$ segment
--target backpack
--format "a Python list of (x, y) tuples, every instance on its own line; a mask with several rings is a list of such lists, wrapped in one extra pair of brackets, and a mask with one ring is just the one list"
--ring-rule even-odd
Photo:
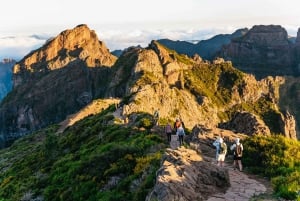
[(178, 135), (183, 136), (185, 135), (184, 129), (182, 128), (181, 127), (178, 131)]
[(166, 131), (166, 133), (172, 133), (172, 127), (168, 124), (165, 129)]
[(236, 156), (241, 157), (242, 155), (242, 151), (241, 144), (237, 144), (239, 145), (236, 145), (235, 152)]
[(226, 154), (227, 148), (227, 147), (226, 143), (222, 142), (221, 144), (220, 142), (219, 153), (220, 154)]

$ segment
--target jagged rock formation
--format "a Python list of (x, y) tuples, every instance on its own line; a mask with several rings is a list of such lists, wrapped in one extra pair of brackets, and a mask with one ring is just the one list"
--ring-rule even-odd
[(217, 55), (224, 58), (226, 60), (231, 60), (235, 66), (245, 72), (252, 73), (259, 77), (265, 77), (269, 75), (292, 75), (300, 72), (295, 68), (294, 45), (289, 42), (287, 33), (285, 29), (280, 26), (274, 25), (256, 25), (251, 28), (244, 36), (237, 38), (233, 39), (230, 44), (224, 46), (221, 50)]
[(16, 61), (12, 59), (2, 59), (4, 60), (0, 62), (0, 101), (6, 96), (9, 91), (11, 91), (12, 87), (12, 80), (11, 82), (12, 76), (12, 68)]
[[(263, 116), (268, 112), (276, 117), (281, 115), (276, 106), (278, 102), (278, 89), (282, 81), (282, 78), (267, 78), (257, 82), (255, 77), (241, 72), (234, 68), (231, 62), (227, 62), (222, 59), (218, 59), (211, 63), (197, 57), (191, 58), (168, 49), (156, 41), (152, 41), (147, 48), (135, 47), (129, 48), (114, 62), (116, 58), (109, 53), (103, 42), (99, 42), (94, 32), (89, 30), (86, 25), (81, 25), (71, 30), (65, 31), (39, 49), (31, 53), (14, 66), (14, 88), (10, 95), (2, 104), (0, 110), (0, 123), (4, 126), (0, 129), (1, 139), (5, 142), (53, 123), (58, 123), (71, 114), (75, 113), (93, 100), (99, 98), (122, 98), (122, 116), (128, 118), (130, 125), (134, 125), (141, 114), (153, 115), (156, 109), (160, 109), (160, 118), (168, 121), (172, 121), (179, 116), (184, 120), (186, 127), (191, 129), (194, 125), (199, 123), (209, 128), (217, 126), (221, 122), (229, 121), (233, 116), (234, 112), (243, 109), (249, 112), (256, 111), (256, 115)], [(281, 132), (277, 122), (268, 121), (267, 126), (274, 132)], [(260, 102), (267, 103), (266, 108), (262, 109), (255, 108)]]
[(281, 125), (283, 126), (282, 131), (283, 129), (283, 134), (287, 137), (293, 139), (297, 139), (296, 129), (294, 128), (296, 128), (296, 124), (294, 116), (293, 116), (287, 111), (285, 115), (282, 115), (282, 119), (283, 123)]
[(271, 134), (269, 129), (261, 119), (257, 116), (247, 112), (237, 112), (230, 122), (224, 123), (220, 125), (220, 129), (221, 128), (229, 130), (232, 130), (238, 133), (243, 133), (249, 135), (257, 135), (255, 134), (269, 135)]
[(30, 81), (32, 77), (32, 73), (38, 73), (56, 70), (66, 67), (70, 63), (75, 62), (79, 60), (84, 62), (86, 66), (91, 67), (108, 66), (112, 66), (116, 60), (116, 57), (110, 54), (109, 51), (103, 42), (99, 41), (97, 36), (95, 32), (91, 30), (85, 25), (79, 25), (71, 30), (66, 30), (61, 33), (56, 37), (46, 42), (46, 44), (37, 50), (32, 52), (14, 66), (13, 73), (14, 73), (13, 86), (16, 87), (20, 85)]

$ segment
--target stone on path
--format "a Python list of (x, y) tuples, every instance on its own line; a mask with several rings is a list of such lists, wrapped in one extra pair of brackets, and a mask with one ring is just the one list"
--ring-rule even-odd
[(230, 167), (224, 167), (228, 169), (231, 187), (229, 187), (225, 194), (216, 194), (212, 196), (207, 200), (210, 201), (246, 201), (250, 200), (251, 197), (264, 193), (268, 190), (267, 189), (264, 184), (263, 184), (256, 180), (249, 178), (245, 173), (241, 172), (238, 170), (234, 170)]
[(177, 149), (179, 146), (178, 136), (176, 135), (171, 135), (171, 140), (170, 145), (171, 149)]

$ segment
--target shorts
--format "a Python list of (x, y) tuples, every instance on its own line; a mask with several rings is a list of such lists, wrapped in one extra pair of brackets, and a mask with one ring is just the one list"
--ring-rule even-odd
[(225, 155), (227, 154), (218, 154), (217, 161), (225, 161)]
[(243, 158), (240, 156), (241, 157), (234, 155), (233, 159), (236, 160), (241, 160)]

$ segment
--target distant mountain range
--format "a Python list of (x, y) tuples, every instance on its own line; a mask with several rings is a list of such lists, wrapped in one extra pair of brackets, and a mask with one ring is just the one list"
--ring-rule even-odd
[(171, 49), (172, 49), (181, 54), (186, 54), (191, 57), (195, 54), (196, 54), (200, 55), (203, 59), (210, 60), (214, 59), (215, 56), (217, 52), (221, 49), (223, 45), (226, 45), (230, 43), (233, 38), (241, 37), (242, 36), (248, 32), (248, 28), (243, 28), (245, 29), (240, 29), (231, 34), (223, 34), (217, 35), (211, 38), (206, 40), (202, 40), (197, 43), (196, 44), (184, 41), (174, 41), (167, 39), (162, 39), (158, 40), (158, 42), (166, 46)]

